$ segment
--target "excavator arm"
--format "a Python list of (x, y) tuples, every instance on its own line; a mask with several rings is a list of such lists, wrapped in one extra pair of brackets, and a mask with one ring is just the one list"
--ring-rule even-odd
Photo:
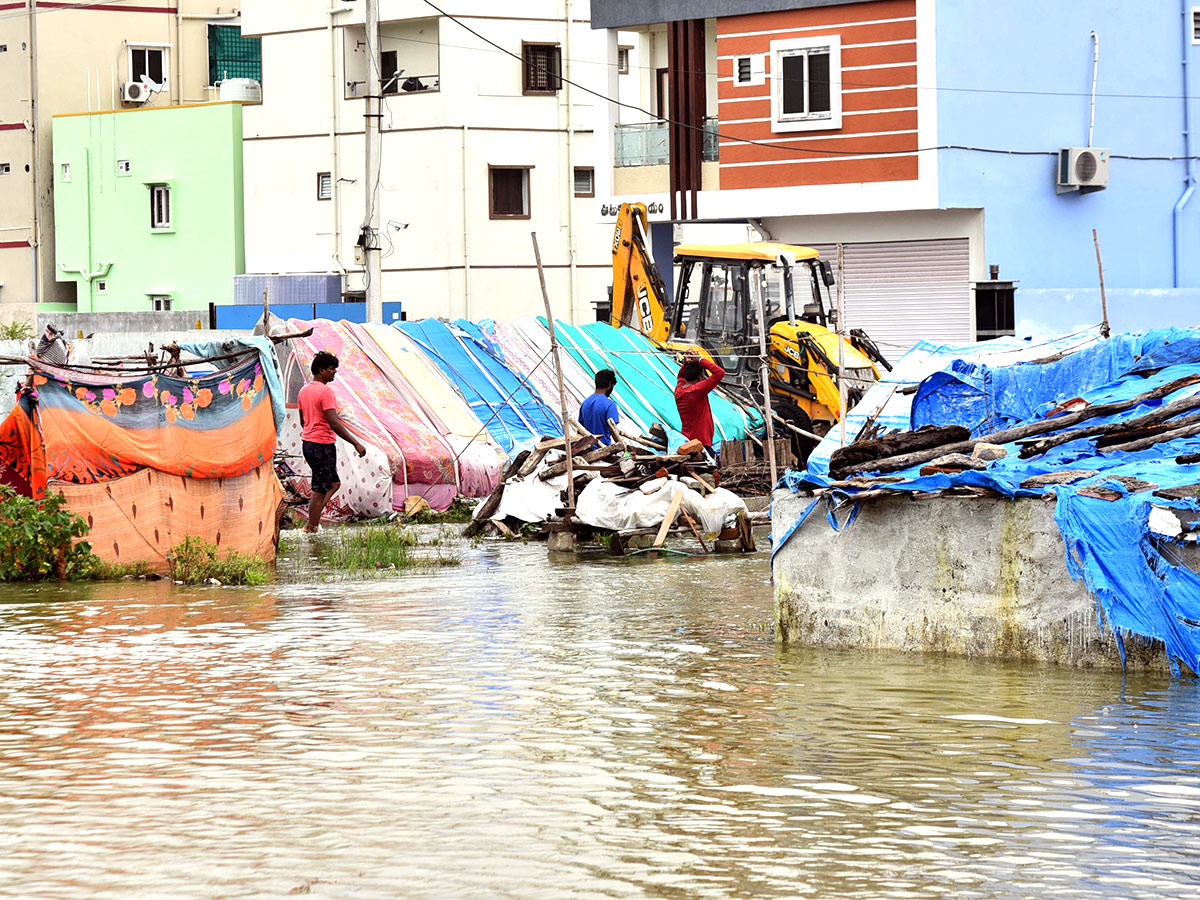
[(670, 323), (667, 316), (667, 301), (665, 284), (658, 269), (645, 244), (645, 234), (648, 228), (647, 209), (645, 205), (624, 203), (620, 207), (614, 233), (612, 251), (613, 277), (613, 289), (611, 323), (614, 327), (632, 327), (657, 343), (666, 343), (670, 335)]

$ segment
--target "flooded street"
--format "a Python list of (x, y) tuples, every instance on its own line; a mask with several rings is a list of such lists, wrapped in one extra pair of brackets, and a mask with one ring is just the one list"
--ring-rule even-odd
[(918, 656), (780, 650), (775, 643), (767, 558), (549, 561), (541, 544), (467, 546), (461, 567), (369, 582), (286, 582), (263, 589), (186, 589), (159, 582), (0, 589), (0, 895), (7, 897), (623, 897), (1195, 897), (1200, 878), (1200, 696), (1193, 682)]

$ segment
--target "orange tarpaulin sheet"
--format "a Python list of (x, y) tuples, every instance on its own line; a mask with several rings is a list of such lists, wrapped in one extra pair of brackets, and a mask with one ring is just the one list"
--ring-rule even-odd
[(8, 486), (23, 495), (38, 499), (44, 498), (47, 480), (46, 460), (39, 425), (39, 414), (36, 393), (23, 388), (19, 392), (17, 402), (10, 414), (0, 423), (0, 485)]
[(276, 435), (269, 393), (257, 355), (231, 369), (197, 377), (175, 377), (164, 373), (124, 375), (82, 371), (31, 360), (50, 478), (88, 484), (128, 475), (144, 467), (196, 479), (241, 476), (272, 460)]
[(96, 556), (108, 561), (127, 563), (143, 561), (159, 572), (167, 572), (167, 553), (187, 536), (197, 536), (225, 551), (231, 550), (272, 562), (276, 554), (276, 513), (283, 493), (271, 464), (234, 478), (197, 479), (145, 469), (124, 477), (93, 484), (76, 484), (52, 480), (48, 489), (63, 494), (71, 511), (83, 517), (90, 527), (88, 539)]

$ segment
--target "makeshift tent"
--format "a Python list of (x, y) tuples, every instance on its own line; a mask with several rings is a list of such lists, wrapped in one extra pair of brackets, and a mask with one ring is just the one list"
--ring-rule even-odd
[(273, 561), (277, 536), (275, 515), (283, 494), (271, 463), (277, 433), (272, 408), (273, 363), (266, 370), (256, 348), (239, 344), (224, 348), (229, 352), (248, 351), (231, 359), (185, 363), (166, 371), (77, 368), (30, 359), (32, 389), (23, 389), (12, 412), (0, 426), (0, 482), (36, 498), (52, 492), (64, 495), (69, 509), (87, 521), (93, 552), (110, 562), (144, 562), (157, 571), (167, 571), (169, 550), (188, 536), (197, 536), (219, 547)]
[[(504, 362), (513, 372), (529, 373), (529, 384), (533, 385), (549, 408), (558, 410), (560, 397), (548, 332), (536, 319), (526, 317), (510, 323), (487, 320), (480, 323), (480, 328), (502, 355)], [(564, 386), (567, 396), (568, 410), (576, 417), (583, 400), (594, 392), (594, 376), (581, 368), (569, 354), (561, 353)]]
[[(669, 447), (674, 448), (684, 440), (674, 395), (679, 367), (670, 355), (660, 350), (640, 333), (628, 328), (614, 328), (606, 323), (597, 322), (578, 327), (556, 322), (560, 342), (573, 359), (584, 369), (592, 374), (604, 368), (614, 369), (618, 376), (618, 384), (612, 395), (622, 412), (621, 416), (645, 433), (654, 422), (662, 423), (667, 430)], [(744, 440), (749, 432), (761, 431), (763, 422), (758, 412), (743, 408), (715, 390), (710, 396), (717, 446), (723, 440)]]
[[(363, 443), (385, 453), (391, 480), (391, 508), (402, 509), (408, 496), (421, 496), (436, 510), (448, 509), (458, 491), (453, 447), (422, 416), (398, 397), (380, 370), (354, 339), (346, 324), (319, 319), (311, 322), (290, 321), (297, 333), (312, 328), (312, 335), (291, 339), (292, 354), (285, 374), (290, 401), (301, 385), (311, 378), (311, 362), (317, 352), (323, 350), (333, 353), (340, 361), (337, 378), (331, 385), (339, 402), (339, 413)], [(388, 490), (387, 485), (368, 484), (371, 502), (379, 506), (378, 489)], [(338, 460), (355, 456), (352, 449), (340, 443)], [(368, 476), (354, 463), (360, 489)], [(373, 469), (377, 468), (377, 454), (371, 454), (367, 464)], [(349, 491), (355, 482), (343, 482)]]
[(495, 352), (493, 344), (474, 326), (470, 329), (436, 320), (429, 319), (416, 322), (399, 322), (393, 326), (413, 338), (463, 395), (479, 419), (506, 451), (511, 454), (535, 442), (543, 435), (562, 436), (561, 421), (525, 379), (526, 373), (518, 374), (508, 368)]
[[(1007, 455), (977, 470), (920, 475), (921, 464), (889, 474), (901, 480), (854, 487), (841, 482), (823, 495), (830, 504), (855, 507), (860, 492), (936, 492), (958, 487), (984, 488), (1004, 497), (1035, 497), (1051, 491), (1056, 498), (1055, 517), (1065, 542), (1067, 569), (1096, 596), (1105, 621), (1119, 637), (1123, 631), (1163, 641), (1169, 658), (1200, 672), (1200, 576), (1183, 563), (1183, 549), (1195, 539), (1190, 530), (1200, 508), (1200, 466), (1188, 460), (1200, 450), (1200, 435), (1172, 434), (1172, 416), (1148, 431), (1139, 426), (1124, 439), (1151, 438), (1144, 446), (1124, 450), (1120, 444), (1097, 447), (1095, 435), (1083, 435), (1025, 451), (1013, 440), (1004, 444)], [(918, 345), (896, 368), (892, 393), (883, 403), (869, 394), (851, 418), (861, 425), (864, 415), (878, 411), (877, 421), (895, 424), (906, 430), (912, 420), (934, 425), (967, 424), (978, 435), (990, 420), (1008, 426), (1036, 424), (1049, 436), (1075, 422), (1066, 418), (1061, 429), (1052, 427), (1065, 399), (1074, 401), (1069, 408), (1085, 411), (1102, 403), (1126, 400), (1128, 409), (1085, 419), (1074, 427), (1114, 426), (1163, 409), (1167, 404), (1200, 399), (1200, 342), (1193, 333), (1152, 332), (1142, 335), (1121, 335), (1094, 347), (1095, 336), (1075, 337), (1033, 347), (979, 345), (952, 349)], [(805, 473), (788, 472), (783, 481), (794, 490), (828, 487), (832, 433), (813, 456)], [(1029, 479), (1069, 471), (1081, 473), (1072, 483), (1047, 485)], [(895, 389), (917, 374), (919, 386), (913, 408)], [(1015, 356), (1050, 361), (997, 367)], [(803, 517), (776, 545), (777, 554), (795, 533)], [(1033, 411), (1025, 419), (1014, 421), (1014, 410)]]
[(409, 337), (397, 329), (378, 324), (359, 325), (343, 323), (359, 346), (376, 365), (399, 400), (415, 412), (453, 448), (455, 456), (454, 466), (459, 494), (466, 497), (488, 496), (499, 481), (505, 454), (462, 397)]

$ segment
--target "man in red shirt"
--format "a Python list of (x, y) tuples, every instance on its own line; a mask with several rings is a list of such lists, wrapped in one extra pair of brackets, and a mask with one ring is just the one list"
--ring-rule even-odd
[(685, 357), (678, 376), (676, 389), (674, 393), (681, 421), (682, 434), (689, 440), (699, 440), (711, 454), (714, 435), (714, 425), (708, 396), (723, 378), (726, 370), (710, 360), (689, 352)]
[(302, 443), (303, 455), (311, 470), (311, 496), (305, 532), (318, 532), (323, 508), (341, 486), (337, 470), (336, 436), (340, 436), (352, 445), (360, 458), (365, 455), (365, 447), (349, 430), (338, 414), (336, 396), (330, 384), (335, 378), (339, 361), (336, 356), (326, 351), (319, 351), (314, 357), (311, 364), (313, 380), (300, 389), (298, 403), (302, 428)]

